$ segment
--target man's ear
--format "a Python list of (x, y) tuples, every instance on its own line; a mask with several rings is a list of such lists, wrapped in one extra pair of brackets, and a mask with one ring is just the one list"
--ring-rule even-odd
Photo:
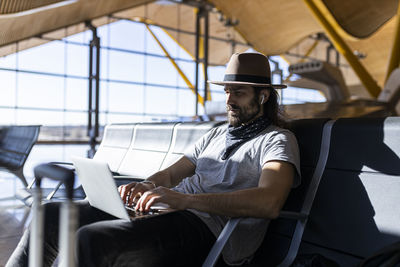
[(270, 94), (270, 91), (266, 89), (262, 90), (260, 92), (260, 104), (263, 104), (267, 102), (269, 98)]

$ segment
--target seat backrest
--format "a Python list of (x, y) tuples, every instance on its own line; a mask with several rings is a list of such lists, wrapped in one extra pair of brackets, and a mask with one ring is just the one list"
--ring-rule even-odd
[(40, 129), (40, 125), (34, 125), (30, 126), (15, 126), (3, 127), (1, 131), (0, 142), (0, 166), (5, 167), (10, 170), (17, 170), (22, 168), (33, 146), (37, 141)]
[(94, 157), (95, 160), (103, 161), (108, 163), (111, 171), (116, 172), (119, 167), (129, 148), (134, 137), (134, 130), (136, 124), (111, 124), (106, 126), (104, 132), (102, 141)]
[(183, 156), (185, 151), (190, 147), (195, 144), (197, 140), (198, 140), (211, 129), (220, 125), (225, 122), (208, 121), (210, 122), (188, 122), (177, 124), (174, 129), (173, 141), (170, 149), (163, 163), (161, 168), (163, 169), (168, 167), (177, 161), (181, 157)]
[[(299, 147), (300, 152), (301, 182), (300, 186), (292, 190), (283, 208), (286, 211), (294, 211), (299, 212), (302, 206), (308, 188), (320, 155), (322, 136), (324, 125), (330, 119), (302, 119), (289, 122), (286, 127), (295, 134)], [(296, 225), (296, 221), (283, 218), (279, 218), (270, 222), (268, 230), (263, 243), (258, 250), (252, 262), (251, 266), (277, 266), (283, 260), (287, 253)]]
[(300, 253), (317, 252), (335, 260), (342, 266), (355, 266), (359, 260), (390, 244), (400, 240), (400, 139), (400, 117), (390, 117), (388, 118), (363, 118), (341, 119), (337, 120), (332, 129), (330, 152), (324, 173), (314, 203), (300, 249)]
[(146, 123), (138, 124), (135, 128), (135, 137), (128, 150), (118, 169), (118, 173), (125, 175), (129, 175), (138, 178), (146, 178), (160, 169), (169, 150), (171, 145), (173, 134), (173, 129), (176, 124), (174, 121), (169, 123)]

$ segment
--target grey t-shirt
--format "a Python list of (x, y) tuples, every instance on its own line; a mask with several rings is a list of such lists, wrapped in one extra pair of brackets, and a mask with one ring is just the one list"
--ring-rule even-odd
[[(248, 188), (257, 187), (263, 166), (266, 162), (274, 160), (286, 161), (293, 164), (297, 171), (293, 186), (298, 186), (300, 182), (300, 169), (298, 145), (295, 137), (290, 131), (271, 125), (264, 130), (254, 138), (244, 143), (233, 151), (227, 160), (221, 160), (225, 147), (227, 124), (213, 129), (204, 136), (191, 148), (186, 151), (185, 156), (197, 166), (194, 175), (183, 180), (173, 190), (184, 193), (195, 194), (229, 192)], [(251, 258), (263, 240), (269, 221), (265, 219), (251, 218), (244, 218), (240, 222), (223, 250), (224, 261), (231, 265), (240, 265)], [(190, 210), (203, 220), (217, 238), (229, 218), (225, 216), (214, 215), (194, 210)]]

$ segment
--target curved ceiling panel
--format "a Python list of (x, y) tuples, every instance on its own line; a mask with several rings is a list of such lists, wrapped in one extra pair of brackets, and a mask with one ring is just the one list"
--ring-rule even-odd
[(209, 0), (213, 4), (227, 16), (239, 20), (239, 24), (235, 28), (256, 50), (269, 55), (275, 55), (283, 53), (287, 51), (302, 39), (314, 33), (323, 31), (303, 2), (299, 0), (286, 1), (276, 0), (254, 0), (250, 1), (246, 0), (227, 1), (223, 0)]
[(18, 41), (49, 32), (71, 25), (100, 17), (115, 12), (136, 6), (144, 4), (148, 2), (152, 2), (152, 0), (115, 0), (111, 1), (107, 0), (87, 0), (83, 1), (72, 2), (69, 4), (41, 10), (21, 16), (18, 13), (14, 14), (0, 15), (0, 46), (2, 46)]
[(0, 14), (9, 14), (16, 13), (33, 9), (45, 6), (64, 1), (65, 0), (17, 0), (19, 1), (11, 0), (1, 0), (0, 3)]
[(368, 37), (380, 28), (385, 23), (396, 14), (396, 12), (398, 5), (398, 0), (362, 0), (364, 1), (356, 0), (348, 0), (344, 1), (330, 0), (322, 0), (323, 2), (342, 29), (352, 36), (359, 38), (364, 38)]

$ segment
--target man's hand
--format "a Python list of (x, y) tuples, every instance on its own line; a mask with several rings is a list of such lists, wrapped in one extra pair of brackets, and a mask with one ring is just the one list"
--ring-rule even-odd
[(182, 210), (186, 208), (186, 199), (190, 195), (180, 193), (169, 189), (164, 187), (158, 186), (160, 187), (144, 192), (138, 201), (136, 207), (137, 210), (144, 211), (149, 211), (152, 205), (158, 203), (162, 203), (167, 204), (170, 208), (178, 210)]
[(149, 183), (132, 182), (128, 184), (119, 186), (118, 189), (119, 192), (121, 197), (125, 204), (129, 205), (129, 206), (133, 204), (135, 199), (141, 196), (145, 192), (154, 188), (153, 184)]

